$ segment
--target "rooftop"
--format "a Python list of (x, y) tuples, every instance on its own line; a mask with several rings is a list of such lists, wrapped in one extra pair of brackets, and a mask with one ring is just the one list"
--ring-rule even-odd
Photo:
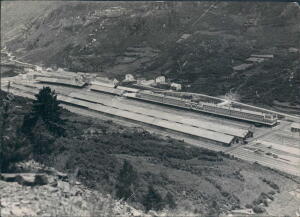
[(235, 66), (232, 68), (236, 71), (242, 71), (248, 69), (254, 65), (252, 64), (247, 64), (245, 63), (237, 66)]
[(295, 128), (300, 129), (300, 123), (297, 123), (295, 122), (291, 124), (291, 128)]

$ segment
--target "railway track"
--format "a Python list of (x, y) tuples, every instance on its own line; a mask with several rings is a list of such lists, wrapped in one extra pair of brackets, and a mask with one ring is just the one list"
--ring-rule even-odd
[[(257, 154), (245, 149), (240, 145), (232, 147), (225, 147), (207, 142), (203, 142), (198, 139), (192, 137), (187, 135), (170, 130), (163, 130), (159, 128), (145, 124), (136, 122), (130, 123), (138, 126), (142, 126), (151, 132), (153, 132), (165, 136), (169, 136), (176, 139), (183, 140), (190, 145), (207, 149), (215, 151), (221, 151), (232, 155), (240, 159), (245, 160), (251, 162), (257, 162), (262, 165), (298, 176), (300, 176), (300, 169), (296, 166), (274, 159), (264, 155)], [(124, 123), (129, 121), (124, 118), (121, 118), (116, 116), (106, 115), (100, 112), (94, 111), (89, 110), (85, 108), (79, 108), (75, 106), (63, 104), (63, 108), (64, 107), (72, 112), (82, 115), (89, 116), (96, 118), (103, 116), (103, 115), (110, 119), (112, 118), (119, 121), (124, 122)], [(19, 85), (19, 88), (11, 88), (12, 93), (21, 96), (33, 99), (33, 94), (38, 90), (33, 88), (27, 87), (21, 88)], [(112, 107), (116, 107), (118, 103), (122, 102), (123, 103), (127, 101), (120, 97), (112, 97), (111, 106), (105, 106), (108, 112)], [(271, 130), (259, 136), (259, 138), (263, 137), (272, 133), (279, 130), (285, 126), (283, 126), (275, 130)], [(56, 91), (60, 94), (62, 93), (64, 88), (61, 88), (61, 90)]]
[(296, 176), (300, 176), (300, 167), (289, 164), (275, 159), (269, 158), (271, 157), (262, 156), (259, 154), (257, 154), (249, 150), (249, 151), (241, 147), (238, 148), (228, 153), (243, 160), (245, 160), (251, 162), (256, 162), (262, 165), (275, 169), (291, 174)]

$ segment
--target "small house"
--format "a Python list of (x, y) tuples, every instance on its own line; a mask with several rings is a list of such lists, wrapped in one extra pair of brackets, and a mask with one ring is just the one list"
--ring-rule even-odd
[(254, 65), (252, 64), (247, 64), (246, 63), (236, 66), (234, 66), (233, 69), (235, 71), (244, 71), (249, 69)]
[(131, 74), (126, 74), (125, 77), (125, 81), (135, 81), (135, 79), (133, 75)]
[(251, 57), (250, 57), (246, 59), (246, 62), (255, 63), (260, 63), (266, 60), (265, 59), (265, 58)]
[(181, 90), (182, 89), (182, 85), (177, 83), (173, 83), (175, 82), (171, 83), (171, 88), (176, 90), (177, 91)]
[(166, 83), (166, 79), (165, 76), (158, 76), (155, 80), (155, 82), (159, 84), (163, 84)]
[(295, 123), (291, 124), (291, 132), (299, 132), (300, 134), (300, 123)]
[(270, 59), (274, 58), (274, 55), (272, 54), (252, 54), (251, 57), (261, 58)]

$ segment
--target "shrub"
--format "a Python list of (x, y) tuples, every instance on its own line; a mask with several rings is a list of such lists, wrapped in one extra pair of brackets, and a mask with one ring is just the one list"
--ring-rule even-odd
[(165, 197), (164, 199), (165, 203), (169, 208), (174, 209), (178, 206), (177, 205), (173, 195), (169, 192), (168, 192)]
[(147, 212), (150, 210), (156, 210), (156, 211), (164, 209), (163, 208), (163, 201), (161, 195), (154, 189), (152, 185), (150, 185), (148, 189), (148, 191), (143, 200), (143, 204)]
[(137, 174), (133, 167), (126, 159), (121, 170), (117, 178), (116, 191), (116, 195), (118, 198), (127, 200), (129, 198), (133, 195), (133, 186), (135, 183), (137, 178)]
[(256, 213), (264, 213), (266, 211), (263, 207), (259, 206), (254, 206), (253, 211)]
[(253, 207), (253, 205), (251, 204), (247, 204), (244, 206), (248, 209), (252, 209)]
[(7, 172), (10, 168), (11, 164), (24, 160), (30, 153), (30, 146), (27, 140), (20, 132), (16, 126), (14, 129), (15, 122), (13, 122), (13, 118), (9, 118), (14, 111), (12, 104), (15, 99), (13, 95), (7, 94), (3, 96), (1, 91), (0, 112), (0, 141), (0, 166), (1, 172)]

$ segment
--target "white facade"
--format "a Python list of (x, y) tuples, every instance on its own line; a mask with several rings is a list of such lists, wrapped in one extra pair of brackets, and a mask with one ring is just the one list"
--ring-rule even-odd
[(137, 84), (141, 85), (150, 86), (154, 84), (156, 82), (153, 80), (139, 80), (138, 79)]
[(165, 83), (166, 81), (166, 80), (165, 76), (158, 76), (155, 80), (156, 83)]
[(178, 91), (182, 89), (182, 85), (177, 83), (171, 83), (171, 87)]
[(135, 79), (133, 75), (131, 74), (126, 74), (125, 77), (125, 81), (135, 81)]

